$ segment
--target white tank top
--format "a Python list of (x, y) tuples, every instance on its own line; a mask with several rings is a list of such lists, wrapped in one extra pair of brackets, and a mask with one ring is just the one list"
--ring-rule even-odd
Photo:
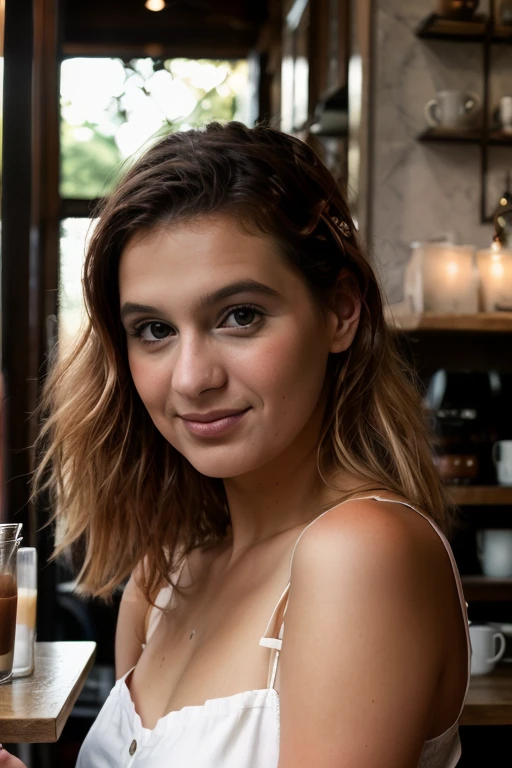
[[(277, 768), (279, 752), (279, 696), (274, 687), (283, 635), (284, 617), (277, 637), (267, 636), (273, 627), (275, 617), (286, 599), (283, 616), (286, 612), (294, 551), (306, 529), (330, 510), (326, 510), (302, 530), (292, 552), (288, 583), (279, 600), (259, 644), (271, 649), (267, 688), (247, 691), (226, 697), (207, 700), (204, 705), (187, 706), (161, 717), (153, 730), (143, 727), (135, 708), (125, 681), (132, 669), (118, 680), (85, 739), (79, 754), (76, 768), (195, 768)], [(363, 498), (405, 504), (430, 522), (444, 543), (453, 567), (467, 636), (468, 660), (466, 692), (456, 721), (442, 734), (425, 742), (418, 768), (454, 768), (462, 755), (458, 724), (470, 684), (471, 647), (468, 625), (467, 607), (457, 566), (451, 547), (443, 532), (431, 518), (406, 502), (371, 495)], [(150, 617), (147, 635), (148, 640), (161, 613), (154, 607)], [(156, 602), (162, 606), (168, 603), (170, 593), (166, 586)]]

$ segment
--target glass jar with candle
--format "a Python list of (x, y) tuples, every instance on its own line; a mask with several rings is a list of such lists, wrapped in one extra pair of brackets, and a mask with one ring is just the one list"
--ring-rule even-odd
[(494, 312), (501, 307), (512, 307), (512, 251), (503, 247), (497, 239), (489, 248), (478, 251), (477, 256), (477, 263), (480, 281), (479, 293), (480, 309), (485, 312)]
[(478, 273), (475, 260), (475, 247), (468, 245), (455, 245), (448, 243), (416, 243), (405, 273), (404, 288), (405, 299), (409, 300), (414, 312), (432, 312), (462, 314), (472, 314), (478, 312)]

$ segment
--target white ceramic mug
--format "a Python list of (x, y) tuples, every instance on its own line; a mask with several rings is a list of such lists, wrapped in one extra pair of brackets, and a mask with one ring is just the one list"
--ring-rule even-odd
[(490, 578), (507, 578), (512, 577), (512, 529), (486, 529), (476, 531), (477, 551), (477, 555), (481, 565), (483, 573)]
[[(497, 663), (504, 655), (506, 644), (505, 637), (502, 632), (497, 631), (494, 627), (487, 625), (476, 625), (472, 624), (469, 628), (471, 647), (471, 675), (482, 675), (489, 674), (494, 668)], [(495, 651), (497, 639), (499, 642), (499, 651)]]
[(492, 458), (496, 468), (498, 483), (501, 485), (512, 486), (512, 440), (502, 440), (493, 444), (492, 449)]
[(512, 133), (512, 96), (504, 96), (500, 99), (499, 116), (502, 131), (509, 133)]
[(487, 622), (488, 625), (492, 627), (497, 631), (502, 632), (505, 637), (506, 643), (506, 648), (504, 656), (501, 658), (504, 663), (512, 663), (512, 623), (494, 622)]
[(480, 99), (477, 94), (462, 91), (452, 90), (444, 90), (436, 93), (436, 98), (428, 102), (425, 107), (425, 116), (427, 121), (430, 126), (435, 127), (454, 128), (467, 127), (469, 118), (480, 104)]

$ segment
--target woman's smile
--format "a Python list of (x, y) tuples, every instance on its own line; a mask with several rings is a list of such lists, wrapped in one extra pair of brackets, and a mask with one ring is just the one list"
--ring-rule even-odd
[(217, 418), (208, 419), (207, 416), (203, 419), (180, 417), (188, 430), (194, 435), (205, 438), (222, 436), (231, 430), (235, 425), (239, 424), (244, 416), (250, 408)]

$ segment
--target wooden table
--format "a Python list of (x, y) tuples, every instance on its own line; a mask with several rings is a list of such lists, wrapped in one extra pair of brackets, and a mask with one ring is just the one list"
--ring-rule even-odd
[(512, 725), (512, 665), (498, 665), (489, 675), (472, 676), (466, 702), (460, 720), (460, 725)]
[(0, 686), (0, 743), (40, 743), (57, 741), (78, 696), (83, 687), (94, 660), (96, 643), (89, 641), (36, 643), (35, 670), (32, 676), (13, 680), (9, 683)]

